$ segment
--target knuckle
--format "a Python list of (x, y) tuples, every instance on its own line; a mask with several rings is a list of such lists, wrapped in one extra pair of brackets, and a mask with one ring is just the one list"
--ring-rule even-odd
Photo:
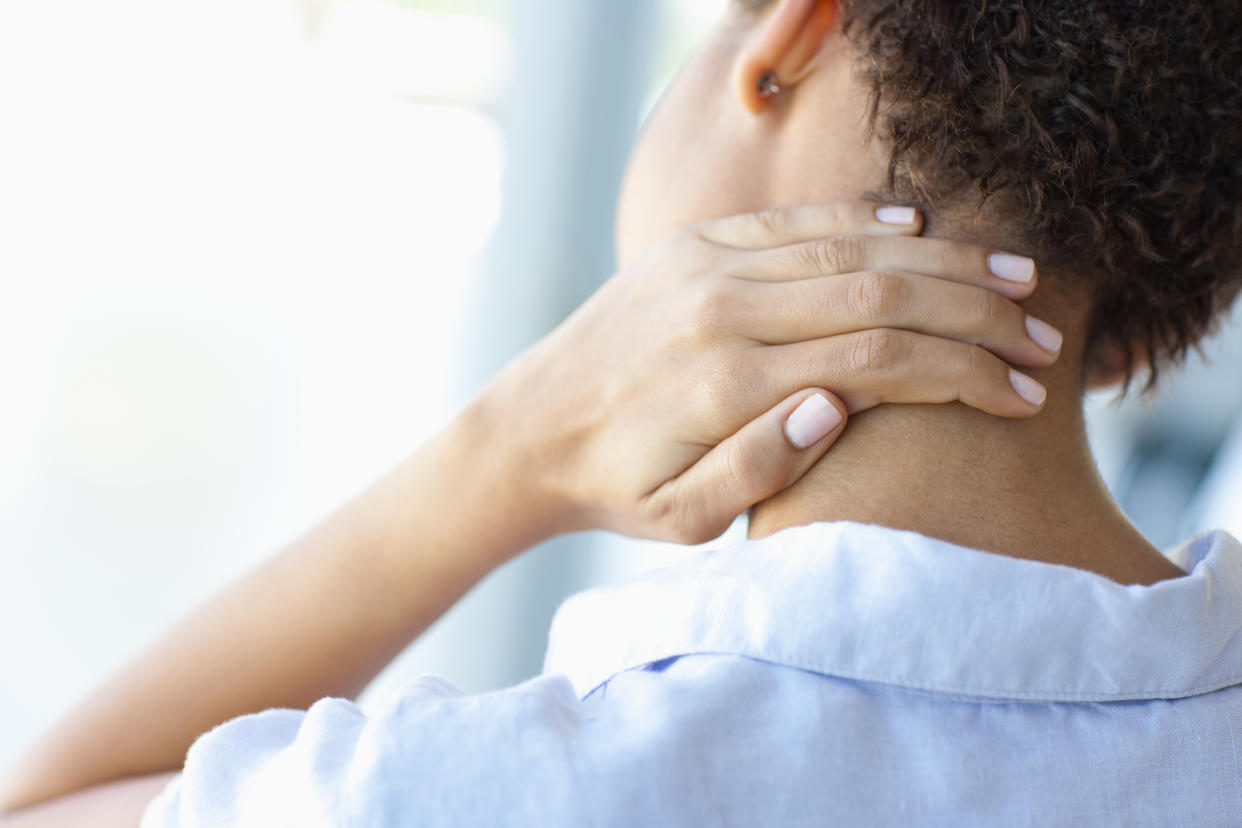
[(718, 335), (727, 325), (732, 316), (734, 300), (720, 280), (713, 279), (705, 280), (695, 287), (690, 303), (690, 332), (695, 339), (703, 341), (714, 341)]
[(655, 243), (651, 249), (667, 255), (701, 241), (700, 228), (694, 225), (682, 225), (665, 232)]
[(842, 274), (858, 270), (861, 259), (862, 244), (860, 238), (849, 236), (838, 236), (813, 241), (803, 246), (803, 250), (810, 266), (819, 272), (828, 275)]
[(868, 241), (864, 237), (848, 235), (836, 237), (835, 242), (836, 258), (842, 272), (851, 272), (863, 269), (863, 264), (866, 258), (865, 254)]
[(761, 229), (770, 234), (778, 234), (784, 230), (788, 223), (788, 212), (781, 208), (767, 208), (754, 213), (754, 219)]
[(874, 220), (875, 205), (867, 201), (856, 199), (836, 202), (832, 206), (833, 214), (840, 226), (853, 226), (859, 223), (869, 222)]
[(711, 540), (723, 532), (723, 529), (716, 531), (715, 526), (718, 521), (711, 519), (711, 516), (700, 514), (699, 510), (682, 501), (667, 513), (663, 522), (665, 536), (673, 542), (686, 545), (697, 545)]
[(994, 358), (984, 347), (978, 344), (969, 344), (964, 347), (963, 354), (963, 369), (969, 375), (974, 376), (990, 367)]
[(850, 228), (853, 224), (854, 218), (855, 202), (836, 202), (826, 205), (823, 209), (823, 227), (830, 232), (845, 232), (845, 228)]
[(973, 311), (975, 319), (986, 329), (994, 328), (1001, 323), (1005, 316), (1005, 307), (1003, 299), (1000, 295), (989, 290), (982, 290), (975, 298)]
[(673, 524), (675, 512), (674, 499), (662, 490), (646, 497), (643, 501), (644, 512), (643, 517), (648, 524), (664, 531)]
[(756, 492), (765, 497), (779, 491), (785, 482), (786, 472), (781, 462), (781, 456), (775, 445), (766, 444), (744, 448), (736, 439), (725, 444), (724, 470), (721, 483), (731, 491), (742, 497)]
[(736, 441), (728, 441), (721, 446), (722, 453), (721, 472), (719, 484), (730, 491), (740, 491), (746, 488), (751, 475), (751, 471)]
[(854, 284), (851, 299), (852, 309), (858, 317), (865, 321), (876, 323), (896, 318), (901, 312), (908, 298), (908, 290), (905, 282), (894, 273), (881, 271), (864, 273)]
[(896, 331), (889, 329), (877, 329), (864, 332), (858, 337), (853, 354), (853, 367), (858, 370), (870, 373), (887, 373), (893, 371), (900, 363), (904, 357), (904, 347), (902, 339)]
[(663, 239), (668, 248), (676, 250), (688, 247), (697, 247), (705, 243), (702, 225), (695, 225), (691, 224), (677, 227), (668, 232)]
[(688, 517), (690, 510), (682, 497), (672, 494), (666, 494), (660, 497), (651, 499), (647, 504), (646, 521), (651, 530), (651, 534), (659, 539), (680, 543), (683, 534), (689, 525)]
[(939, 241), (933, 245), (932, 250), (933, 263), (941, 274), (950, 274), (962, 271), (963, 257), (958, 243), (950, 241)]

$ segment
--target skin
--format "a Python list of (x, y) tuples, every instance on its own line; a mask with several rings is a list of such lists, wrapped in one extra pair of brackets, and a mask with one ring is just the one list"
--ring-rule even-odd
[[(900, 227), (878, 222), (874, 203), (843, 203), (698, 223), (670, 234), (612, 280), (550, 335), (513, 361), (450, 425), (349, 505), (187, 617), (32, 747), (6, 778), (0, 799), (13, 825), (58, 825), (81, 813), (104, 825), (103, 814), (123, 814), (118, 824), (130, 824), (199, 734), (232, 717), (273, 707), (304, 708), (325, 695), (354, 696), (400, 651), (486, 575), (539, 541), (567, 532), (592, 528), (696, 543), (714, 536), (749, 506), (776, 494), (806, 473), (840, 437), (848, 410), (864, 410), (890, 400), (938, 402), (960, 396), (994, 416), (1031, 417), (1040, 410), (1014, 392), (1009, 365), (1044, 366), (1058, 357), (1030, 340), (1014, 298), (1036, 288), (997, 279), (986, 266), (988, 251), (968, 245), (918, 239), (919, 217)], [(900, 319), (921, 343), (899, 371), (870, 371), (856, 363), (878, 326), (895, 323), (854, 301), (870, 277), (845, 263), (835, 267), (819, 254), (842, 238), (925, 296), (928, 310)], [(816, 394), (838, 415), (812, 440), (795, 445), (785, 434), (792, 413)], [(973, 313), (981, 297), (993, 297), (996, 315)], [(959, 308), (948, 297), (973, 296)], [(978, 349), (978, 363), (960, 357)]]
[[(516, 359), (448, 426), (352, 502), (185, 618), (30, 749), (0, 786), (0, 825), (133, 825), (199, 734), (234, 716), (274, 707), (304, 708), (325, 695), (354, 696), (399, 652), (486, 575), (545, 538), (587, 528), (692, 542), (711, 538), (756, 502), (752, 535), (824, 517), (870, 519), (1016, 555), (1082, 547), (1068, 527), (1107, 524), (1115, 512), (1082, 466), (1090, 463), (1071, 391), (1080, 393), (1081, 325), (1060, 296), (1034, 303), (1040, 274), (1023, 283), (1000, 279), (989, 268), (992, 254), (1005, 251), (1002, 231), (984, 245), (921, 238), (923, 216), (901, 226), (878, 222), (875, 203), (832, 200), (838, 190), (856, 195), (873, 186), (860, 133), (821, 110), (839, 99), (856, 102), (842, 59), (822, 59), (834, 42), (835, 5), (789, 0), (773, 27), (731, 16), (673, 88), (636, 152), (619, 211), (623, 267), (601, 290), (550, 335)], [(1130, 584), (1159, 579), (1149, 548), (1117, 525), (1118, 541), (1087, 562)], [(789, 439), (791, 414), (815, 394), (837, 413), (806, 446)], [(1020, 302), (1050, 310), (1068, 329), (1063, 352), (1033, 342)], [(765, 65), (802, 80), (797, 99), (759, 100), (749, 77)], [(1013, 366), (1049, 383), (1048, 410), (1015, 393)], [(1043, 529), (1047, 544), (1026, 543), (1022, 530)], [(823, 207), (781, 208), (828, 199)], [(814, 73), (798, 69), (819, 54)], [(679, 187), (655, 186), (661, 174)], [(817, 166), (790, 167), (795, 157)]]
[[(1081, 403), (1088, 386), (1102, 378), (1084, 376), (1083, 362), (1090, 298), (1073, 272), (1050, 274), (1023, 307), (1065, 333), (1063, 359), (1032, 374), (1049, 389), (1047, 407), (1038, 417), (1021, 421), (992, 419), (962, 406), (884, 406), (857, 417), (832, 454), (795, 485), (752, 510), (751, 537), (763, 537), (783, 528), (823, 520), (849, 520), (886, 525), (1001, 554), (1082, 568), (1126, 584), (1149, 584), (1182, 574), (1135, 530), (1109, 496), (1089, 451)], [(711, 216), (881, 191), (886, 183), (887, 153), (868, 127), (868, 96), (853, 73), (858, 57), (840, 30), (835, 1), (780, 0), (755, 17), (732, 8), (681, 74), (653, 114), (634, 153), (618, 207), (617, 246), (623, 264), (668, 227)], [(1003, 224), (984, 214), (977, 222), (948, 210), (928, 217), (928, 235), (954, 237), (1027, 254)], [(759, 75), (771, 69), (781, 78), (782, 93), (765, 101), (755, 92)], [(878, 357), (877, 368), (906, 358), (908, 349), (900, 345)], [(675, 179), (680, 185), (670, 192), (662, 182)]]

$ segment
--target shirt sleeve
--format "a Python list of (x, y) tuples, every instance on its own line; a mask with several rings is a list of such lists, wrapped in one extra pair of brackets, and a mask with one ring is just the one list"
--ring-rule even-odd
[(471, 696), (442, 677), (425, 677), (408, 684), (370, 718), (349, 700), (326, 698), (305, 711), (273, 710), (234, 719), (201, 736), (189, 750), (184, 770), (147, 806), (141, 828), (198, 828), (202, 826), (271, 826), (488, 825), (519, 824), (512, 819), (521, 814), (549, 816), (580, 799), (572, 795), (566, 767), (581, 729), (583, 707), (565, 676), (544, 675), (500, 692)]

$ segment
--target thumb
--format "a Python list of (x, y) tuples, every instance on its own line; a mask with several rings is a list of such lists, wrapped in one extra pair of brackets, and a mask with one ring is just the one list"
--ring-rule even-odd
[(847, 407), (836, 395), (821, 389), (808, 389), (795, 394), (746, 425), (735, 434), (716, 446), (693, 466), (677, 478), (677, 485), (670, 493), (676, 500), (684, 535), (708, 541), (723, 533), (738, 515), (755, 504), (776, 494), (798, 481), (831, 447), (843, 432), (847, 417)]

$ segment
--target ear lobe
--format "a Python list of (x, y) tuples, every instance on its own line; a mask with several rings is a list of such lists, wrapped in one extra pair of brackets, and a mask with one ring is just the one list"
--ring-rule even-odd
[(760, 80), (766, 73), (773, 73), (782, 90), (789, 89), (808, 75), (826, 37), (836, 24), (839, 10), (839, 0), (778, 0), (774, 9), (757, 25), (758, 29), (751, 43), (744, 48), (736, 63), (734, 74), (735, 90), (739, 101), (746, 110), (757, 115), (765, 109), (769, 100), (760, 93)]

